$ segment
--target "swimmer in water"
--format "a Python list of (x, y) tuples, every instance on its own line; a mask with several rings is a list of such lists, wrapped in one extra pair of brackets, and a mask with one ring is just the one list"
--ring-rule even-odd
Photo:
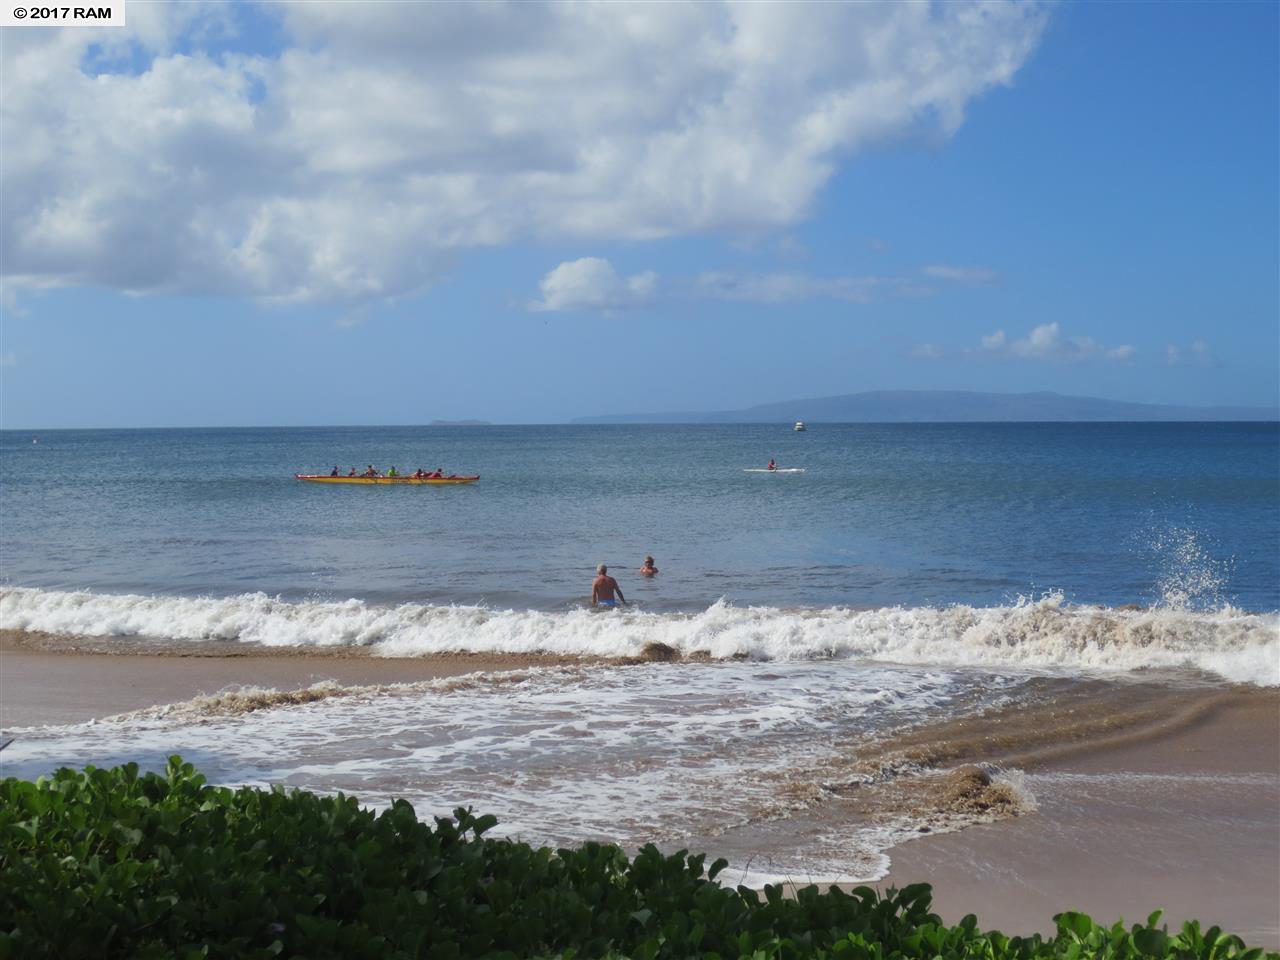
[(625, 605), (625, 598), (615, 579), (607, 574), (607, 565), (602, 563), (597, 566), (597, 575), (593, 582), (592, 589), (592, 606), (614, 607), (620, 603)]

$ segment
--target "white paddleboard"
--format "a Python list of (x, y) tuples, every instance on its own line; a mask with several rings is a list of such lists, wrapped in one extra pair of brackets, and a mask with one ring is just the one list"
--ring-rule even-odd
[(744, 468), (743, 472), (754, 473), (783, 473), (787, 474), (796, 473), (805, 473), (805, 468), (777, 468), (772, 470), (765, 468)]

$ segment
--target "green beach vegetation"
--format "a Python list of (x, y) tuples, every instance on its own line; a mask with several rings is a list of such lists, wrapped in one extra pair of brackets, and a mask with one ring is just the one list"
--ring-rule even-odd
[(298, 790), (212, 787), (192, 766), (173, 756), (164, 774), (140, 773), (135, 763), (109, 769), (62, 770), (34, 782), (11, 778), (0, 781), (0, 957), (289, 957), (398, 958), (421, 957), (845, 958), (849, 960), (904, 958), (1063, 958), (1278, 958), (1214, 928), (1204, 931), (1193, 921), (1170, 933), (1153, 913), (1142, 925), (1102, 927), (1078, 912), (1058, 915), (1056, 935), (1019, 937), (981, 931), (973, 915), (950, 927), (930, 912), (932, 892), (926, 883), (881, 893), (869, 887), (840, 891), (729, 888), (714, 880), (725, 863), (644, 846), (633, 859), (618, 847), (589, 842), (575, 849), (552, 850), (485, 836), (496, 820), (463, 810), (427, 825), (401, 800), (378, 814), (346, 796), (321, 796)]

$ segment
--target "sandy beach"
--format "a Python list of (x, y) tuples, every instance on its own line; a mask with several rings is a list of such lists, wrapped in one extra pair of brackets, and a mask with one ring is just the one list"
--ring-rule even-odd
[[(880, 886), (926, 881), (935, 885), (935, 909), (951, 922), (975, 912), (982, 926), (1020, 933), (1050, 930), (1052, 913), (1077, 908), (1099, 919), (1135, 921), (1162, 907), (1171, 926), (1192, 917), (1242, 935), (1252, 946), (1280, 947), (1280, 690), (1234, 687), (1169, 722), (1085, 742), (1050, 745), (1017, 761), (1034, 778), (1048, 778), (1054, 789), (1038, 791), (1039, 809), (1015, 818), (946, 834), (927, 835), (892, 850), (892, 871)], [(347, 685), (405, 682), (563, 662), (526, 656), (460, 655), (389, 659), (346, 648), (330, 654), (210, 643), (194, 647), (189, 654), (116, 655), (105, 652), (105, 642), (2, 631), (0, 635), (0, 722), (6, 728), (82, 721), (246, 686), (294, 690), (328, 679)]]
[(372, 657), (364, 648), (339, 647), (332, 650), (265, 647), (214, 641), (191, 646), (181, 654), (154, 651), (154, 645), (88, 637), (62, 637), (0, 629), (0, 728), (80, 722), (245, 686), (295, 691), (330, 679), (345, 685), (404, 683), (472, 673), (516, 669), (536, 663), (546, 665), (567, 662), (559, 658), (488, 654), (459, 654), (409, 658)]
[(1049, 930), (1051, 914), (1073, 908), (1100, 920), (1138, 922), (1154, 909), (1163, 909), (1171, 929), (1192, 918), (1240, 934), (1251, 946), (1280, 947), (1280, 698), (1275, 690), (1243, 690), (1187, 725), (1062, 755), (1027, 770), (1064, 780), (1067, 790), (1039, 793), (1039, 810), (1010, 820), (972, 826), (958, 833), (924, 837), (894, 849), (888, 883), (899, 885), (924, 879), (934, 885), (936, 910), (950, 922), (974, 912), (984, 925), (1008, 931)]

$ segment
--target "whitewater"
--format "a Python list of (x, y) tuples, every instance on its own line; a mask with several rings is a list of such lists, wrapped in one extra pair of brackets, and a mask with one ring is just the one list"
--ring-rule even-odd
[(1267, 686), (1280, 685), (1280, 617), (1225, 608), (1210, 611), (1164, 608), (1119, 609), (1067, 604), (1059, 592), (998, 607), (786, 609), (736, 605), (721, 599), (699, 613), (655, 613), (642, 610), (602, 611), (585, 608), (562, 612), (409, 603), (387, 606), (351, 599), (341, 602), (290, 602), (258, 593), (222, 598), (114, 595), (7, 587), (0, 589), (0, 629), (86, 636), (144, 638), (158, 643), (221, 640), (272, 647), (363, 648), (377, 656), (406, 657), (462, 652), (618, 658), (640, 656), (649, 645), (662, 644), (684, 657), (789, 661), (835, 659), (904, 664), (1041, 670), (1106, 674), (1160, 670), (1193, 670), (1231, 682)]

